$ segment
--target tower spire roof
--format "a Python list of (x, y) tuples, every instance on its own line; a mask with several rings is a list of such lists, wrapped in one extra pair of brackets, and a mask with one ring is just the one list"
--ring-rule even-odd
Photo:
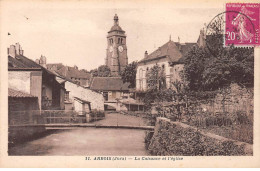
[(114, 25), (118, 25), (118, 21), (119, 19), (117, 15), (118, 14), (115, 14), (114, 19)]
[(114, 25), (113, 25), (108, 33), (115, 31), (119, 31), (124, 33), (124, 29), (123, 31), (122, 29), (119, 25), (119, 19), (117, 14), (115, 14), (114, 19)]

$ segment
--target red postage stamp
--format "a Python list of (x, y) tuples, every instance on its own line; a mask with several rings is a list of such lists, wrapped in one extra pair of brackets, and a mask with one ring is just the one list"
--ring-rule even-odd
[(227, 3), (226, 6), (226, 11), (225, 40), (225, 46), (231, 46), (229, 45), (240, 46), (260, 46), (259, 29), (260, 7), (260, 3)]

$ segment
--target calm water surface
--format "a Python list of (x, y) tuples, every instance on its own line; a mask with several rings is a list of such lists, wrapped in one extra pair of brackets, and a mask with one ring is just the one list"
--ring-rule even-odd
[(93, 128), (79, 128), (81, 129), (64, 130), (60, 130), (41, 138), (28, 142), (18, 145), (9, 149), (9, 155), (81, 155), (85, 156), (92, 155), (120, 155), (124, 156), (127, 155), (135, 155), (133, 156), (142, 155), (149, 155), (145, 148), (144, 138), (145, 136), (145, 130), (119, 129), (115, 129)]

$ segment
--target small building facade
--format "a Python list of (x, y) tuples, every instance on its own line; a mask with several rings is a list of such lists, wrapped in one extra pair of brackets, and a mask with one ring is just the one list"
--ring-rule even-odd
[(146, 51), (144, 55), (144, 58), (138, 62), (136, 77), (136, 91), (139, 92), (145, 92), (148, 88), (146, 75), (153, 66), (157, 65), (161, 67), (164, 72), (165, 76), (165, 80), (166, 88), (174, 88), (173, 83), (177, 81), (181, 81), (182, 79), (180, 74), (183, 69), (184, 65), (184, 56), (190, 49), (192, 47), (196, 45), (196, 43), (186, 43), (182, 44), (178, 42), (174, 42), (170, 40), (169, 41), (150, 54)]
[(74, 110), (80, 114), (89, 113), (90, 113), (91, 109), (91, 103), (88, 101), (75, 97), (74, 98)]
[(122, 81), (121, 77), (93, 77), (93, 78), (90, 85), (90, 89), (99, 92), (103, 94), (103, 98), (105, 102), (106, 107), (108, 106), (112, 106), (114, 109), (116, 105), (115, 105), (118, 101), (120, 99), (128, 98), (129, 96), (129, 87), (128, 89), (129, 83), (123, 83), (123, 79)]
[[(45, 68), (26, 57), (18, 50), (16, 50), (20, 48), (13, 48), (13, 44), (8, 50), (9, 54), (8, 55), (8, 87), (15, 90), (30, 94), (38, 98), (38, 102), (39, 108), (44, 110), (49, 109), (54, 110), (59, 109), (64, 109), (65, 105), (64, 106), (64, 101), (65, 89), (63, 85), (58, 83), (55, 78), (55, 74), (49, 71)], [(20, 45), (16, 43), (15, 47), (20, 47)]]
[(79, 85), (71, 80), (65, 78), (57, 74), (56, 79), (59, 83), (63, 83), (66, 90), (65, 95), (65, 110), (76, 110), (80, 111), (82, 109), (83, 111), (83, 109), (87, 111), (92, 109), (104, 111), (104, 99), (102, 93), (94, 91), (89, 88), (84, 87)]
[(31, 94), (16, 90), (9, 88), (8, 89), (8, 109), (9, 113), (14, 111), (18, 111), (35, 110), (39, 110), (38, 99), (36, 96), (31, 95)]

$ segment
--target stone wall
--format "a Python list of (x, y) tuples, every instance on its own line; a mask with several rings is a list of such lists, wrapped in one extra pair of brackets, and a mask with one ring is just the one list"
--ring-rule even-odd
[(254, 105), (254, 95), (253, 88), (243, 88), (240, 86), (236, 84), (231, 84), (229, 88), (224, 89), (219, 93), (218, 93), (212, 101), (213, 102), (201, 104), (201, 107), (209, 112), (218, 113), (228, 112), (229, 113), (234, 113), (237, 111), (242, 111), (249, 115), (253, 113)]
[[(8, 141), (9, 145), (12, 145), (18, 143), (24, 142), (37, 137), (41, 137), (46, 131), (44, 124), (44, 120), (43, 115), (41, 115), (39, 110), (31, 110), (23, 111), (20, 110), (16, 111), (9, 111), (8, 116)], [(23, 103), (33, 103), (23, 99)], [(26, 109), (28, 108), (27, 106)]]
[(104, 98), (102, 94), (89, 89), (78, 85), (68, 81), (65, 82), (65, 87), (66, 91), (69, 91), (69, 95), (70, 99), (73, 99), (73, 97), (77, 97), (84, 100), (91, 102), (91, 109), (102, 110), (104, 110)]
[(166, 156), (164, 155), (171, 156), (169, 155), (188, 156), (228, 156), (235, 155), (233, 156), (249, 155), (253, 155), (253, 146), (249, 144), (237, 141), (234, 141), (230, 139), (226, 138), (210, 133), (203, 132), (194, 127), (178, 122), (173, 122), (168, 119), (164, 118), (159, 118), (158, 116), (156, 123), (153, 137), (152, 138), (148, 147), (149, 152), (153, 155)]
[(8, 131), (8, 141), (9, 145), (11, 145), (19, 143), (30, 140), (31, 139), (35, 137), (40, 137), (40, 135), (46, 132), (45, 126), (9, 126)]
[(38, 100), (37, 97), (22, 98), (18, 98), (8, 97), (8, 108), (9, 112), (12, 111), (17, 111), (34, 110), (39, 110)]
[(31, 78), (30, 80), (31, 72), (29, 71), (8, 71), (8, 88), (10, 88), (24, 92), (28, 93), (28, 94), (32, 93), (30, 91)]
[(42, 72), (40, 71), (8, 71), (8, 88), (12, 88), (12, 89), (21, 91), (32, 95), (38, 97), (38, 105), (41, 110), (42, 94)]

